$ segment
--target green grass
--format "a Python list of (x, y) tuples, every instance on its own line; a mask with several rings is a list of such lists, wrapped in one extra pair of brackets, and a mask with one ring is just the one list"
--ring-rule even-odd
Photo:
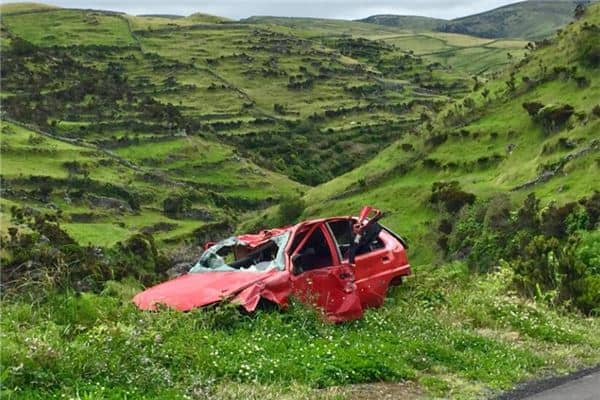
[[(154, 235), (160, 241), (170, 239), (184, 240), (193, 231), (202, 225), (202, 221), (190, 219), (174, 220), (162, 215), (162, 202), (165, 197), (177, 191), (184, 193), (200, 186), (242, 201), (259, 202), (297, 193), (304, 187), (287, 178), (259, 167), (247, 160), (234, 154), (234, 150), (228, 146), (196, 137), (176, 138), (166, 141), (150, 142), (118, 148), (112, 152), (142, 166), (141, 170), (122, 165), (101, 151), (53, 139), (6, 121), (2, 121), (2, 156), (0, 164), (5, 186), (28, 193), (26, 199), (9, 195), (8, 205), (22, 205), (48, 211), (52, 207), (60, 208), (67, 219), (63, 228), (80, 243), (110, 246), (141, 230), (162, 222), (174, 225), (171, 230), (158, 232)], [(95, 184), (90, 194), (118, 198), (118, 195), (102, 192), (102, 187), (113, 185), (143, 198), (140, 212), (121, 212), (110, 208), (94, 207), (86, 200), (68, 200), (83, 184), (75, 179), (83, 179), (83, 175), (70, 173), (64, 163), (76, 160), (89, 170), (88, 179)], [(50, 184), (54, 186), (48, 200), (43, 202), (36, 198), (35, 193), (39, 186), (34, 179), (50, 179)], [(206, 200), (196, 202), (193, 206), (209, 210), (217, 219), (226, 218), (227, 214)], [(157, 181), (143, 177), (143, 172), (156, 172), (161, 170), (170, 179), (180, 180), (178, 188), (168, 181)], [(89, 221), (83, 222), (69, 221), (71, 214), (90, 214), (94, 217)], [(2, 211), (2, 231), (12, 224), (6, 205)]]
[(8, 15), (14, 13), (18, 13), (34, 11), (43, 10), (48, 10), (58, 8), (54, 6), (46, 4), (29, 2), (20, 2), (18, 3), (4, 3), (0, 6), (0, 10), (4, 15)]
[(97, 246), (102, 246), (109, 247), (120, 241), (127, 239), (133, 232), (124, 228), (115, 225), (114, 222), (109, 222), (105, 223), (68, 223), (60, 225), (72, 237), (77, 238), (78, 242), (84, 245), (89, 244)]
[(125, 19), (118, 16), (90, 11), (79, 11), (58, 9), (37, 13), (5, 15), (2, 21), (9, 29), (30, 42), (41, 46), (64, 45), (86, 45), (101, 44), (113, 46), (130, 46), (136, 43), (130, 34)]
[[(22, 364), (17, 373), (6, 377), (4, 389), (21, 388), (4, 392), (11, 398), (50, 397), (90, 392), (113, 398), (129, 391), (130, 398), (178, 397), (194, 386), (217, 398), (224, 398), (222, 386), (268, 388), (296, 399), (306, 390), (312, 398), (327, 395), (328, 391), (318, 393), (315, 388), (350, 383), (407, 379), (417, 381), (429, 395), (469, 399), (487, 390), (497, 392), (534, 375), (541, 367), (562, 373), (575, 367), (574, 362), (592, 364), (600, 360), (598, 334), (599, 328), (597, 319), (582, 319), (550, 309), (541, 303), (527, 302), (505, 290), (510, 281), (509, 269), (503, 269), (490, 279), (471, 276), (464, 265), (454, 264), (441, 269), (420, 270), (406, 286), (395, 291), (381, 310), (368, 311), (362, 320), (342, 325), (332, 325), (321, 322), (312, 313), (297, 305), (287, 312), (260, 312), (254, 317), (243, 316), (233, 309), (200, 310), (185, 314), (172, 312), (140, 313), (127, 302), (134, 288), (118, 284), (109, 284), (104, 295), (55, 296), (35, 305), (18, 302), (5, 304), (2, 322), (3, 342), (2, 355), (4, 371)], [(340, 389), (337, 398), (345, 398), (344, 389)]]
[[(427, 233), (431, 231), (433, 211), (428, 203), (432, 182), (458, 180), (465, 189), (483, 198), (498, 192), (505, 192), (536, 177), (542, 167), (590, 145), (599, 136), (600, 120), (590, 114), (593, 103), (588, 100), (600, 96), (597, 71), (581, 65), (574, 57), (572, 41), (578, 34), (580, 24), (574, 26), (551, 47), (539, 50), (515, 74), (519, 82), (522, 76), (537, 77), (540, 63), (552, 71), (553, 66), (577, 66), (579, 73), (590, 78), (590, 85), (579, 89), (573, 79), (551, 79), (530, 90), (520, 89), (518, 94), (504, 94), (508, 72), (485, 85), (496, 99), (484, 104), (481, 90), (470, 95), (480, 109), (473, 120), (455, 127), (445, 127), (440, 120), (447, 110), (440, 113), (436, 133), (448, 135), (448, 140), (432, 149), (423, 143), (430, 133), (425, 130), (420, 135), (408, 136), (391, 145), (367, 163), (352, 171), (309, 191), (305, 198), (310, 207), (304, 215), (324, 215), (334, 208), (342, 213), (355, 212), (365, 204), (376, 205), (389, 212), (387, 224), (416, 243), (409, 253), (418, 262), (435, 260), (434, 245)], [(574, 201), (600, 189), (595, 179), (598, 174), (598, 166), (593, 151), (582, 158), (569, 162), (563, 174), (530, 189), (517, 192), (512, 196), (518, 201), (531, 191), (536, 192), (543, 203)], [(544, 133), (540, 126), (532, 121), (521, 105), (528, 101), (540, 101), (545, 104), (557, 102), (571, 104), (577, 111), (591, 116), (580, 123), (573, 118), (569, 126), (559, 132), (551, 134)], [(542, 148), (556, 144), (559, 138), (566, 138), (578, 144), (575, 149), (544, 154)], [(497, 154), (502, 158), (498, 164), (479, 166), (476, 160)], [(441, 168), (425, 168), (420, 160), (426, 158), (437, 160)], [(590, 22), (597, 18), (599, 9), (595, 7), (588, 10)], [(406, 151), (400, 147), (404, 143), (412, 144), (415, 151)], [(515, 146), (511, 154), (506, 151), (509, 143)], [(565, 54), (558, 58), (558, 48)], [(460, 111), (469, 116), (469, 111)], [(464, 137), (461, 130), (468, 134)]]

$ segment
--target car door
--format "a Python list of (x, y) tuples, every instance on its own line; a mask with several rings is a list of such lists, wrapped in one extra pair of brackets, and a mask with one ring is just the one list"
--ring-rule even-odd
[[(373, 237), (368, 240), (366, 244), (360, 247), (357, 251), (355, 259), (355, 267), (353, 271), (358, 292), (363, 307), (375, 307), (380, 306), (383, 302), (394, 271), (392, 267), (393, 265), (394, 256), (385, 242), (385, 233), (378, 226), (374, 226)], [(357, 220), (350, 218), (330, 220), (327, 224), (335, 240), (342, 262), (347, 261), (348, 257), (348, 249), (352, 240), (352, 226)]]
[(387, 245), (385, 238), (385, 233), (381, 232), (373, 239), (369, 245), (364, 247), (356, 256), (355, 260), (356, 268), (355, 266), (356, 282), (363, 307), (377, 307), (382, 306), (395, 270), (393, 264), (395, 257), (392, 251)]
[(341, 264), (332, 240), (322, 223), (313, 226), (291, 255), (292, 270), (291, 277), (293, 293), (302, 301), (314, 305), (323, 310), (329, 320), (336, 322), (354, 319), (362, 317), (362, 306), (356, 290), (352, 268), (346, 263)]

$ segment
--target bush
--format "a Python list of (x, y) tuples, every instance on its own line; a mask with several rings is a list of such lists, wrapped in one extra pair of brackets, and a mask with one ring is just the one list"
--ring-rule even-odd
[(536, 120), (540, 122), (543, 128), (546, 132), (550, 132), (562, 129), (562, 128), (573, 114), (575, 111), (571, 105), (565, 104), (551, 104), (545, 106), (539, 110), (535, 117)]
[(554, 303), (571, 303), (576, 307), (587, 314), (600, 312), (600, 263), (600, 247), (599, 243), (600, 233), (585, 233), (581, 238), (572, 238), (564, 241), (539, 235), (533, 238), (520, 257), (514, 262), (513, 266), (515, 273), (514, 280), (518, 289), (531, 296), (537, 296), (547, 293), (552, 293), (550, 300)]
[(522, 105), (532, 119), (542, 125), (544, 131), (549, 132), (555, 131), (561, 129), (575, 112), (574, 108), (570, 105), (566, 104), (554, 104), (544, 105), (539, 102), (524, 102)]
[(586, 230), (595, 228), (599, 195), (595, 193), (591, 198), (582, 200), (578, 203), (568, 203), (562, 206), (551, 205), (540, 213), (538, 199), (531, 193), (514, 213), (511, 208), (508, 196), (499, 194), (487, 202), (479, 202), (463, 208), (458, 214), (450, 234), (446, 234), (450, 225), (444, 219), (438, 227), (439, 244), (447, 247), (447, 254), (457, 258), (465, 258), (471, 271), (485, 273), (495, 269), (504, 260), (511, 264), (514, 273), (513, 284), (523, 294), (548, 300), (553, 304), (569, 304), (586, 313), (600, 313), (600, 296), (597, 291), (600, 284), (600, 232)]
[(476, 198), (474, 194), (466, 192), (460, 189), (459, 183), (455, 180), (450, 182), (434, 182), (432, 186), (432, 193), (430, 197), (430, 202), (434, 204), (441, 204), (449, 213), (457, 213), (463, 206), (473, 204)]
[(559, 207), (553, 204), (549, 206), (542, 214), (541, 223), (541, 231), (547, 236), (551, 236), (559, 238), (565, 237), (567, 235), (568, 225), (568, 219), (571, 213), (573, 213), (577, 206), (577, 203), (568, 203)]
[(306, 206), (304, 200), (299, 197), (289, 197), (283, 199), (279, 206), (278, 211), (278, 215), (280, 223), (284, 225), (294, 223), (302, 214)]
[(176, 217), (181, 214), (190, 210), (192, 205), (191, 200), (187, 196), (183, 195), (171, 195), (164, 199), (163, 204), (163, 211), (165, 215), (172, 217)]
[[(25, 212), (15, 211), (15, 215), (19, 215), (22, 223), (26, 224), (30, 232), (11, 229), (9, 237), (2, 237), (2, 247), (4, 251), (2, 262), (2, 275), (3, 295), (18, 295), (25, 294), (43, 298), (43, 293), (56, 290), (69, 291), (100, 291), (106, 281), (133, 278), (144, 284), (151, 284), (164, 277), (164, 272), (169, 268), (168, 261), (158, 251), (151, 235), (145, 234), (134, 235), (124, 243), (117, 243), (113, 248), (102, 248), (94, 246), (80, 246), (60, 227), (57, 217), (41, 215), (31, 217)], [(37, 287), (37, 291), (30, 290)]]
[(488, 229), (506, 234), (512, 229), (513, 225), (510, 214), (511, 208), (510, 198), (507, 194), (502, 193), (495, 196), (489, 201), (484, 220), (484, 224)]
[(526, 102), (522, 104), (523, 107), (532, 118), (536, 116), (540, 109), (541, 109), (545, 106), (542, 103), (538, 102)]

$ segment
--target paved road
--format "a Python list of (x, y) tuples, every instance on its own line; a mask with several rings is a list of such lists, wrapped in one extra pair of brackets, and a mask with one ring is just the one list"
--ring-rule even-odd
[(525, 400), (600, 400), (600, 372), (597, 371), (579, 378), (565, 383), (555, 387), (525, 398)]

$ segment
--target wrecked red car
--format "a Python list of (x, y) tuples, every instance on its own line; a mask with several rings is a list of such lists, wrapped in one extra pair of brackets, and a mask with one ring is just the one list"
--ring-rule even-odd
[(150, 288), (136, 295), (132, 301), (142, 310), (154, 310), (158, 304), (184, 311), (224, 301), (235, 302), (249, 312), (254, 311), (261, 300), (274, 303), (285, 308), (291, 295), (321, 309), (329, 321), (337, 322), (361, 318), (364, 308), (381, 306), (389, 287), (400, 283), (402, 278), (412, 272), (406, 256), (407, 245), (402, 238), (378, 222), (382, 215), (380, 211), (366, 206), (357, 217), (336, 217), (306, 221), (287, 227), (262, 231), (258, 233), (232, 237), (208, 246), (196, 263), (187, 274)]

